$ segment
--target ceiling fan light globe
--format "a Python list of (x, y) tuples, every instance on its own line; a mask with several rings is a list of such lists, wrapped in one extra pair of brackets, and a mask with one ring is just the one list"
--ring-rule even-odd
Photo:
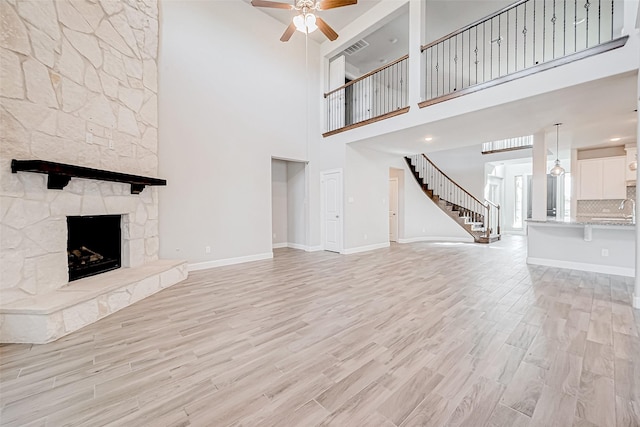
[(304, 33), (306, 32), (305, 20), (303, 16), (304, 15), (298, 15), (293, 18), (293, 22), (297, 30)]
[(316, 22), (316, 17), (314, 14), (310, 13), (305, 16), (305, 22), (308, 28), (309, 27), (316, 27), (317, 29)]

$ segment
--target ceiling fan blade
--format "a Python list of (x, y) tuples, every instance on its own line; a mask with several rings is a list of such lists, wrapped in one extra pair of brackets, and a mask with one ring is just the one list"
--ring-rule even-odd
[(285, 3), (268, 1), (262, 0), (252, 0), (251, 3), (254, 7), (276, 8), (279, 9), (286, 9), (290, 10), (294, 8), (293, 5)]
[(322, 18), (318, 17), (316, 19), (316, 24), (321, 32), (330, 40), (333, 41), (337, 39), (338, 35)]
[(357, 4), (357, 0), (320, 0), (318, 9), (321, 10), (325, 10), (346, 6), (353, 5)]
[(286, 29), (280, 39), (283, 42), (288, 42), (291, 37), (296, 30), (295, 24), (292, 22)]

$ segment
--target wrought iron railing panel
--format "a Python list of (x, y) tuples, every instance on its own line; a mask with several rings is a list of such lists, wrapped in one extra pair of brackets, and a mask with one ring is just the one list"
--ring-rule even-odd
[(387, 65), (350, 82), (341, 87), (324, 94), (325, 100), (326, 133), (381, 117), (402, 109), (408, 106), (408, 55)]
[(423, 83), (425, 101), (449, 95), (458, 91), (505, 76), (582, 51), (612, 40), (622, 30), (616, 22), (617, 0), (521, 0), (479, 21), (432, 42), (422, 48), (423, 62), (426, 73)]

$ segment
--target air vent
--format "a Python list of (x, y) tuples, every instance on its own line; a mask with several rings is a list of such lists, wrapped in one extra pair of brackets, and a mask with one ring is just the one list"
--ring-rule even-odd
[(344, 54), (351, 56), (360, 51), (370, 45), (369, 44), (369, 43), (363, 39), (360, 40), (344, 50)]

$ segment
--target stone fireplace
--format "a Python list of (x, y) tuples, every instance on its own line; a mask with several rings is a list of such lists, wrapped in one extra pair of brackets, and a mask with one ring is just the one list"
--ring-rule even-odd
[[(157, 98), (157, 68), (158, 18), (157, 0), (117, 1), (78, 1), (27, 0), (0, 2), (4, 31), (0, 51), (2, 74), (0, 81), (0, 273), (0, 342), (21, 342), (42, 343), (56, 339), (186, 278), (185, 262), (158, 259), (158, 187), (146, 187), (138, 194), (132, 194), (131, 184), (73, 177), (63, 189), (48, 189), (46, 175), (29, 172), (11, 173), (11, 160), (41, 160), (128, 174), (154, 177), (158, 175)], [(104, 216), (121, 217), (121, 268), (69, 281), (68, 218)], [(85, 244), (89, 251), (101, 252)]]

